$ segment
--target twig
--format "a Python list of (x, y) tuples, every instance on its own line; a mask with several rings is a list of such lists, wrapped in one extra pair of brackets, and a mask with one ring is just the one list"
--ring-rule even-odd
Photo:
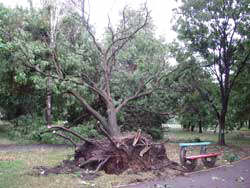
[(79, 164), (80, 169), (81, 168), (88, 164), (99, 160), (96, 159), (90, 159), (81, 164)]
[(78, 145), (70, 138), (60, 133), (54, 132), (54, 134), (67, 140), (71, 142), (74, 146), (75, 147)]
[(94, 172), (95, 173), (100, 170), (101, 167), (105, 164), (106, 164), (106, 163), (110, 158), (112, 156), (110, 156), (108, 157), (98, 165), (98, 166)]
[(60, 129), (66, 132), (68, 132), (79, 138), (84, 141), (88, 143), (93, 144), (93, 142), (83, 137), (77, 133), (73, 131), (62, 126), (52, 126), (48, 128), (51, 129)]

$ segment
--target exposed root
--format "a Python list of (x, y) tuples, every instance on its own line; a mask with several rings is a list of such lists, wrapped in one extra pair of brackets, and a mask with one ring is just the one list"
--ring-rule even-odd
[(137, 133), (129, 133), (117, 138), (115, 138), (113, 144), (107, 139), (90, 143), (85, 143), (77, 147), (75, 153), (75, 162), (83, 168), (88, 168), (96, 171), (101, 169), (110, 174), (119, 174), (123, 172), (128, 169), (131, 169), (136, 172), (141, 171), (145, 171), (153, 169), (155, 166), (159, 166), (161, 164), (165, 161), (170, 161), (167, 157), (165, 148), (163, 144), (157, 144), (153, 143), (151, 138), (147, 135), (141, 135)]
[[(161, 143), (154, 143), (149, 135), (142, 134), (140, 129), (135, 133), (127, 133), (122, 135), (118, 137), (111, 137), (103, 130), (106, 134), (106, 138), (102, 140), (89, 140), (84, 138), (80, 135), (69, 129), (61, 126), (52, 126), (48, 129), (53, 130), (54, 134), (63, 138), (71, 142), (75, 147), (74, 161), (72, 161), (77, 168), (83, 169), (87, 169), (93, 172), (96, 172), (102, 170), (109, 174), (120, 174), (129, 169), (135, 172), (154, 170), (160, 169), (171, 166), (175, 168), (171, 161), (167, 157), (165, 146), (164, 147), (165, 142)], [(71, 134), (81, 139), (84, 143), (80, 144), (76, 144), (73, 140), (62, 133), (63, 131)]]

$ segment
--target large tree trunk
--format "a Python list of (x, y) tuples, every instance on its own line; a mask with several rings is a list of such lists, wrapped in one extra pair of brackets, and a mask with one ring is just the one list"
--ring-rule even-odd
[(225, 115), (226, 114), (222, 113), (219, 120), (219, 131), (218, 144), (221, 145), (225, 145)]
[(108, 133), (111, 137), (118, 136), (120, 135), (120, 131), (119, 127), (117, 123), (117, 115), (116, 111), (114, 107), (109, 107), (107, 111), (108, 117), (108, 124), (106, 128), (105, 128), (108, 132)]
[(250, 120), (248, 120), (248, 129), (250, 129)]

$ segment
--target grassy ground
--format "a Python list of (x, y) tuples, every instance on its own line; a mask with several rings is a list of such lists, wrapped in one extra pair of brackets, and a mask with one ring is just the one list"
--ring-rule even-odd
[[(120, 184), (125, 184), (129, 182), (137, 182), (153, 178), (157, 175), (152, 172), (144, 173), (131, 174), (128, 172), (118, 176), (114, 175), (107, 175), (102, 173), (102, 175), (93, 181), (85, 182), (80, 176), (80, 174), (69, 174), (57, 175), (39, 176), (32, 173), (35, 166), (55, 166), (73, 154), (73, 149), (38, 149), (31, 152), (6, 152), (0, 151), (0, 188), (10, 187), (11, 188), (42, 188), (46, 187), (51, 188), (88, 188), (92, 187), (99, 188), (111, 188), (115, 185)], [(216, 164), (219, 165), (226, 164), (230, 162), (250, 155), (250, 132), (248, 131), (242, 131), (226, 135), (226, 141), (229, 146), (223, 147), (214, 144), (209, 149), (217, 152), (221, 152), (222, 154)], [(203, 134), (180, 131), (181, 130), (171, 130), (164, 135), (171, 140), (166, 145), (166, 149), (169, 159), (174, 161), (179, 162), (179, 147), (178, 143), (183, 142), (188, 142), (193, 141), (198, 138), (202, 141), (211, 141), (216, 143), (218, 135), (205, 133)], [(12, 144), (16, 144), (16, 142), (10, 141), (6, 135), (6, 129), (0, 127), (0, 145)], [(198, 146), (190, 149), (190, 154), (198, 154), (200, 149)], [(174, 176), (173, 171), (169, 170), (167, 174), (170, 178)], [(200, 161), (196, 170), (200, 170), (204, 168)]]
[(68, 155), (73, 153), (73, 151), (69, 149), (57, 150), (50, 149), (48, 150), (37, 150), (30, 152), (0, 152), (0, 188), (35, 188), (33, 187), (40, 188), (45, 188), (43, 187), (50, 188), (79, 188), (81, 184), (80, 183), (80, 179), (75, 175), (68, 175), (70, 174), (62, 175), (58, 175), (38, 176), (32, 173), (33, 167), (38, 166), (54, 166), (60, 163), (60, 161), (64, 160)]
[[(208, 133), (207, 132), (200, 134), (196, 132), (191, 132), (179, 130), (171, 130), (166, 133), (165, 137), (169, 139), (170, 141), (166, 146), (168, 153), (168, 157), (172, 160), (179, 162), (179, 143), (186, 142), (193, 142), (198, 139), (202, 141), (209, 141), (213, 143), (212, 145), (208, 147), (208, 152), (216, 152), (221, 153), (216, 163), (218, 165), (223, 165), (236, 160), (239, 160), (248, 156), (250, 156), (250, 131), (234, 131), (236, 132), (226, 134), (226, 142), (227, 146), (220, 146), (216, 144), (218, 139), (218, 134)], [(188, 151), (188, 155), (195, 155), (200, 153), (200, 147), (190, 147)], [(196, 170), (204, 169), (204, 167), (199, 160), (199, 164)]]

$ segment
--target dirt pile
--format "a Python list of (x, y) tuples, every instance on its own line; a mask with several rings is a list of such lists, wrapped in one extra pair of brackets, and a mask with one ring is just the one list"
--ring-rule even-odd
[(108, 174), (120, 174), (128, 170), (132, 173), (154, 170), (160, 170), (164, 168), (176, 168), (177, 164), (169, 160), (167, 156), (165, 147), (163, 143), (155, 143), (149, 135), (144, 135), (139, 131), (135, 133), (127, 133), (120, 136), (116, 138), (110, 137), (100, 140), (90, 140), (86, 141), (82, 144), (78, 144), (75, 150), (74, 159), (65, 161), (61, 164), (53, 168), (38, 167), (43, 174), (56, 173), (54, 174), (65, 173), (70, 173), (78, 171), (86, 171), (90, 172), (94, 174), (101, 170)]

